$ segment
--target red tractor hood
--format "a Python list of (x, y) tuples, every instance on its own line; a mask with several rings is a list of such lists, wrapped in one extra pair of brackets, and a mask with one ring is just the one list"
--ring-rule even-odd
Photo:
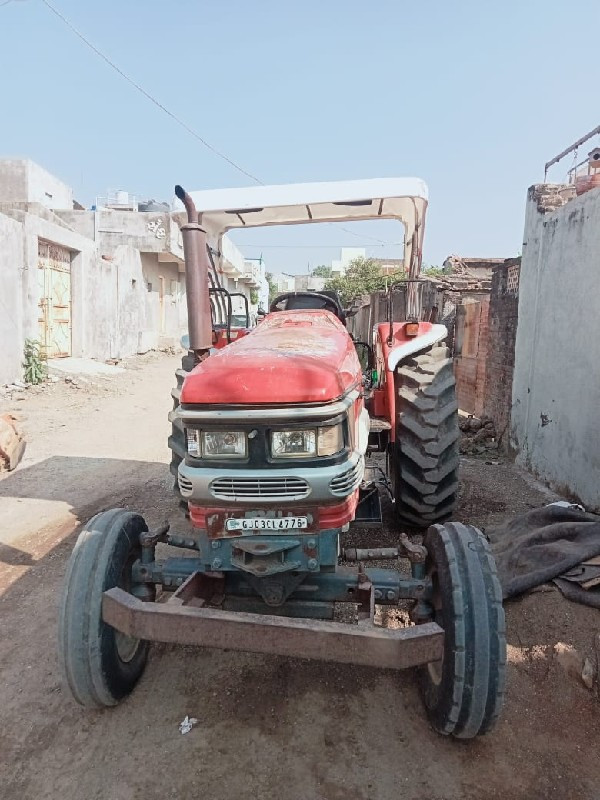
[(268, 315), (251, 333), (210, 356), (188, 375), (183, 384), (180, 401), (184, 404), (269, 404), (273, 405), (288, 404), (324, 403), (338, 399), (361, 382), (361, 367), (353, 343), (342, 323), (330, 312), (319, 310), (276, 312)]

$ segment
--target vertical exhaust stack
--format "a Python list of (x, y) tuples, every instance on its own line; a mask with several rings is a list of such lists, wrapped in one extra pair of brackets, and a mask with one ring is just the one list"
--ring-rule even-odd
[(188, 314), (189, 349), (194, 353), (197, 362), (201, 361), (208, 353), (212, 345), (212, 323), (210, 306), (206, 233), (198, 221), (198, 214), (191, 196), (179, 185), (175, 185), (175, 194), (185, 207), (187, 214), (187, 223), (181, 226), (184, 253), (187, 308)]

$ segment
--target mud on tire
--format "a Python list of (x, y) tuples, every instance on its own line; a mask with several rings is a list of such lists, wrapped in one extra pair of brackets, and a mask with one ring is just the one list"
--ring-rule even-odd
[(423, 541), (428, 551), (427, 568), (433, 584), (432, 603), (435, 621), (445, 629), (444, 648), (442, 661), (428, 665), (421, 670), (421, 689), (431, 724), (439, 733), (467, 739), (486, 733), (494, 726), (501, 712), (505, 693), (506, 659), (505, 621), (501, 589), (494, 560), (487, 542), (477, 527), (451, 522), (430, 527)]
[(402, 523), (423, 527), (448, 519), (456, 504), (458, 487), (459, 449), (458, 409), (452, 361), (445, 343), (439, 343), (401, 363), (395, 372), (396, 408), (396, 441), (393, 447), (392, 456), (397, 516)]

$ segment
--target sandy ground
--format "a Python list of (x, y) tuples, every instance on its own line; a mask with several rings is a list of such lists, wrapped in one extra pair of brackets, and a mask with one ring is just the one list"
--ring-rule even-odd
[[(76, 705), (60, 684), (55, 648), (57, 603), (67, 560), (79, 525), (98, 510), (119, 505), (143, 511), (151, 525), (175, 513), (167, 465), (169, 393), (177, 357), (150, 355), (131, 364), (125, 375), (77, 389), (62, 382), (11, 406), (22, 413), (30, 444), (20, 468), (0, 481), (0, 797), (9, 800), (60, 798), (64, 800), (148, 800), (152, 798), (276, 798), (280, 800), (389, 800), (394, 797), (419, 800), (574, 798), (600, 798), (600, 709), (596, 689), (589, 691), (555, 652), (557, 643), (575, 647), (580, 654), (593, 656), (593, 636), (600, 628), (599, 612), (566, 602), (557, 591), (539, 591), (507, 606), (509, 653), (508, 700), (503, 718), (493, 733), (470, 744), (442, 738), (429, 729), (413, 675), (239, 653), (155, 645), (146, 673), (132, 697), (115, 709), (89, 713)], [(483, 526), (549, 501), (550, 495), (509, 464), (465, 459), (459, 518)], [(397, 535), (390, 523), (382, 535), (355, 531), (352, 542), (393, 541)], [(181, 736), (177, 726), (187, 713), (201, 721), (187, 736)]]

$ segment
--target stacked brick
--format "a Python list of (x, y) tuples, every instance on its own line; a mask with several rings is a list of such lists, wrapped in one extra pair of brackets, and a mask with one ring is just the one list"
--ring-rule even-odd
[(493, 272), (488, 325), (488, 354), (485, 378), (485, 396), (482, 412), (494, 422), (499, 441), (505, 445), (510, 422), (510, 415), (512, 399), (512, 385), (515, 355), (515, 344), (518, 314), (520, 259), (508, 259), (504, 264), (494, 268)]

